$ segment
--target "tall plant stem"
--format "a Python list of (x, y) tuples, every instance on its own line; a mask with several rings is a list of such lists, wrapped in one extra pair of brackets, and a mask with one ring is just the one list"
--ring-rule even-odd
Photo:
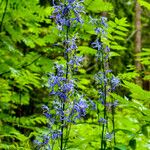
[(67, 129), (66, 134), (66, 138), (64, 144), (64, 150), (66, 148), (69, 137), (69, 136), (71, 129), (71, 124), (70, 124)]
[[(103, 146), (102, 142), (103, 144), (103, 139), (102, 141), (103, 137), (104, 132), (103, 134), (104, 128), (104, 126), (102, 126), (102, 133), (100, 135), (100, 144), (101, 150)], [(102, 63), (101, 63), (103, 58), (101, 57), (102, 58), (98, 58), (98, 62), (101, 62), (99, 63), (98, 64), (98, 68), (100, 71), (102, 67)], [(98, 120), (100, 117), (100, 111), (98, 106), (99, 106), (97, 103), (97, 108)], [(98, 52), (98, 56), (101, 56), (101, 52), (99, 50)], [(100, 121), (99, 123), (99, 131), (100, 129)], [(100, 95), (100, 97), (101, 97), (101, 96)]]
[[(63, 136), (64, 132), (64, 117), (62, 117), (61, 126), (61, 144), (60, 149), (63, 150), (63, 138), (64, 134)], [(65, 109), (65, 104), (63, 102), (62, 107), (63, 112)]]
[[(115, 108), (112, 104), (112, 109), (111, 107), (112, 113), (112, 124), (113, 128), (114, 140), (114, 145), (116, 145), (116, 141), (115, 132)], [(112, 102), (113, 102), (113, 101), (112, 100)]]
[[(104, 105), (104, 111), (103, 109), (104, 117), (105, 121), (107, 118), (106, 101), (107, 90), (106, 87), (107, 89), (107, 84), (105, 80), (106, 79), (105, 64), (104, 56), (104, 52), (102, 52), (102, 68), (104, 79), (103, 83), (104, 81), (103, 85), (104, 84), (103, 88), (104, 98), (103, 97)], [(103, 124), (102, 127), (102, 133), (101, 146), (101, 150), (105, 150), (106, 148), (106, 143), (104, 137), (105, 130), (106, 128), (106, 124)]]
[[(64, 136), (64, 117), (62, 117), (61, 126), (61, 141), (60, 150), (63, 150), (63, 146)], [(66, 56), (66, 83), (68, 79), (69, 68), (68, 64), (69, 60), (69, 56), (68, 53), (65, 52)], [(69, 34), (69, 27), (67, 26), (66, 34), (66, 38), (67, 42), (66, 48), (68, 48), (68, 44)], [(62, 109), (64, 113), (65, 107), (65, 103), (66, 102), (62, 101)]]

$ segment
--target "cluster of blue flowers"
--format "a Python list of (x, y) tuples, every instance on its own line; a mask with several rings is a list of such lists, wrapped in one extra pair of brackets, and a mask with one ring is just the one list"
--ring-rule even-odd
[[(75, 124), (77, 120), (85, 116), (86, 114), (87, 109), (90, 104), (84, 99), (84, 97), (79, 95), (77, 90), (75, 88), (76, 85), (74, 80), (72, 79), (67, 79), (66, 76), (64, 69), (65, 68), (61, 65), (55, 65), (56, 69), (57, 70), (55, 76), (54, 74), (50, 74), (49, 80), (50, 96), (53, 97), (53, 100), (51, 108), (53, 110), (51, 110), (45, 105), (42, 106), (44, 116), (48, 119), (48, 127), (50, 132), (46, 135), (47, 139), (46, 137), (47, 140), (43, 140), (43, 142), (37, 142), (36, 140), (36, 144), (38, 144), (38, 146), (43, 146), (48, 145), (50, 140), (54, 141), (60, 139), (64, 133), (63, 132), (62, 127), (66, 130), (67, 130), (68, 124)], [(50, 145), (49, 146), (51, 149)]]
[(53, 0), (54, 9), (53, 16), (52, 14), (51, 18), (54, 18), (57, 25), (57, 28), (60, 30), (64, 30), (64, 28), (65, 26), (71, 28), (69, 27), (73, 27), (77, 24), (75, 23), (83, 23), (83, 19), (82, 21), (80, 13), (84, 13), (84, 9), (83, 9), (84, 7), (80, 4), (84, 1), (80, 0), (67, 0), (63, 3), (59, 2), (58, 6)]
[[(90, 105), (84, 98), (77, 90), (77, 86), (76, 82), (73, 78), (72, 75), (77, 69), (81, 64), (83, 60), (82, 56), (76, 56), (78, 46), (76, 45), (77, 34), (74, 34), (73, 30), (78, 24), (82, 24), (84, 22), (81, 18), (81, 13), (85, 13), (84, 12), (82, 4), (82, 0), (65, 0), (64, 3), (57, 1), (58, 2), (53, 1), (54, 9), (53, 14), (50, 18), (54, 20), (64, 39), (62, 42), (64, 49), (64, 57), (66, 60), (66, 64), (55, 64), (54, 69), (54, 73), (50, 73), (48, 82), (50, 91), (50, 95), (53, 99), (53, 101), (50, 109), (45, 105), (42, 106), (44, 116), (48, 119), (48, 124), (49, 132), (43, 136), (43, 140), (41, 142), (35, 141), (38, 148), (43, 147), (43, 146), (48, 149), (53, 149), (53, 145), (54, 141), (58, 140), (60, 144), (60, 150), (64, 149), (65, 147), (64, 141), (66, 142), (66, 139), (64, 140), (64, 137), (68, 137), (69, 131), (68, 126), (71, 124), (75, 124), (77, 120), (85, 116), (87, 109)], [(64, 132), (64, 130), (67, 131), (68, 132)]]
[[(48, 82), (50, 91), (50, 97), (53, 98), (51, 109), (45, 105), (42, 106), (44, 116), (48, 119), (48, 124), (49, 132), (43, 136), (43, 140), (39, 142), (36, 140), (35, 142), (38, 148), (45, 146), (49, 149), (53, 149), (54, 141), (59, 140), (60, 146), (60, 150), (65, 149), (66, 142), (64, 145), (64, 136), (68, 137), (70, 128), (67, 127), (71, 124), (75, 124), (77, 120), (82, 118), (86, 115), (90, 105), (93, 110), (100, 108), (95, 106), (96, 105), (92, 100), (86, 101), (83, 96), (79, 94), (76, 82), (73, 78), (72, 74), (76, 71), (81, 64), (83, 60), (83, 56), (77, 56), (77, 51), (78, 47), (76, 43), (77, 37), (77, 33), (74, 34), (75, 28), (78, 24), (82, 24), (81, 13), (85, 13), (82, 4), (83, 0), (64, 0), (64, 3), (58, 1), (56, 2), (53, 0), (53, 9), (54, 7), (53, 15), (50, 17), (55, 21), (58, 30), (62, 33), (64, 40), (62, 42), (64, 49), (64, 57), (67, 63), (63, 64), (55, 64), (54, 69), (54, 73), (50, 73)], [(90, 17), (90, 21), (95, 27), (94, 31), (97, 36), (95, 41), (90, 45), (95, 49), (97, 49), (97, 62), (99, 67), (99, 71), (95, 76), (96, 83), (99, 94), (99, 99), (97, 105), (102, 105), (103, 105), (104, 109), (103, 114), (97, 116), (103, 116), (98, 118), (98, 123), (102, 125), (102, 131), (101, 138), (102, 136), (101, 145), (101, 149), (105, 149), (107, 141), (109, 141), (113, 138), (114, 134), (114, 123), (113, 126), (113, 130), (110, 131), (108, 128), (109, 119), (107, 110), (111, 110), (114, 120), (114, 110), (118, 104), (117, 100), (108, 101), (106, 97), (110, 96), (110, 93), (115, 91), (121, 81), (111, 73), (113, 72), (109, 68), (109, 54), (110, 50), (109, 46), (105, 43), (101, 42), (103, 38), (107, 39), (107, 30), (108, 26), (106, 17), (102, 17), (99, 19), (97, 19)], [(67, 135), (63, 132), (66, 130)]]
[[(110, 49), (107, 44), (107, 42), (105, 43), (100, 41), (106, 41), (108, 40), (107, 35), (107, 29), (108, 27), (107, 22), (107, 18), (105, 17), (101, 17), (101, 19), (94, 19), (91, 17), (90, 16), (91, 21), (90, 22), (95, 25), (96, 25), (96, 28), (94, 29), (95, 33), (97, 36), (96, 41), (91, 44), (94, 49), (97, 49), (97, 53), (96, 58), (97, 56), (97, 62), (99, 67), (99, 71), (95, 76), (97, 87), (99, 94), (99, 101), (98, 106), (99, 104), (104, 106), (103, 117), (98, 118), (98, 122), (102, 125), (101, 142), (101, 149), (106, 149), (107, 141), (110, 141), (113, 137), (115, 135), (114, 130), (114, 117), (115, 109), (118, 104), (118, 101), (111, 98), (107, 98), (110, 97), (110, 93), (115, 91), (115, 89), (119, 86), (120, 82), (120, 80), (112, 74), (112, 72), (109, 68), (109, 55)], [(113, 122), (113, 129), (108, 129), (109, 117), (108, 112), (111, 112), (112, 116), (111, 119), (113, 119), (109, 122)], [(101, 114), (97, 115), (99, 116), (103, 115)]]

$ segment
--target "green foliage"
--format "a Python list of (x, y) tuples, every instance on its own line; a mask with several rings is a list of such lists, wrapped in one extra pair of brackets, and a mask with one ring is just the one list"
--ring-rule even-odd
[(108, 37), (111, 41), (110, 44), (110, 48), (113, 50), (124, 50), (127, 49), (123, 46), (119, 45), (119, 42), (117, 41), (124, 41), (127, 35), (128, 28), (126, 28), (130, 25), (127, 24), (126, 18), (120, 18), (122, 19), (115, 18), (115, 19), (114, 23), (113, 21), (109, 21), (108, 24), (109, 25), (108, 32)]
[(106, 2), (102, 0), (91, 0), (93, 1), (89, 0), (85, 0), (85, 4), (88, 10), (94, 12), (95, 13), (99, 13), (105, 11), (111, 11), (113, 8), (112, 4), (108, 2)]
[[(137, 55), (142, 57), (140, 59), (140, 60), (142, 64), (147, 66), (150, 67), (150, 58), (147, 56), (150, 56), (150, 49), (148, 48), (144, 48), (142, 49), (143, 51), (139, 54)], [(149, 69), (149, 68), (148, 67), (148, 69)]]
[[(125, 81), (124, 80), (125, 88), (126, 86), (129, 90), (130, 88), (131, 96), (131, 97), (137, 100), (142, 100), (147, 102), (148, 104), (147, 100), (150, 99), (150, 92), (148, 91), (143, 90), (140, 86), (136, 85), (136, 84)], [(135, 88), (132, 88), (133, 87)]]
[(143, 6), (149, 10), (150, 10), (150, 3), (149, 3), (144, 0), (138, 0), (139, 4), (142, 6)]
[(70, 139), (68, 142), (68, 148), (66, 149), (71, 150), (75, 149), (78, 150), (83, 149), (87, 149), (91, 150), (98, 149), (99, 147), (99, 135), (97, 133), (98, 129), (99, 131), (99, 127), (98, 125), (90, 124), (86, 123), (82, 124), (79, 123), (79, 124), (72, 126), (71, 134)]
[(150, 49), (148, 48), (143, 48), (141, 53), (137, 55), (141, 58), (139, 59), (141, 63), (144, 67), (144, 73), (143, 71), (144, 75), (144, 78), (142, 79), (149, 81), (150, 79), (150, 57), (149, 59), (150, 53)]
[[(42, 115), (41, 109), (41, 105), (51, 103), (52, 99), (48, 97), (48, 87), (47, 83), (48, 79), (47, 74), (54, 71), (53, 68), (54, 60), (65, 65), (65, 61), (63, 57), (63, 46), (55, 47), (54, 44), (60, 41), (59, 33), (49, 18), (52, 11), (51, 7), (41, 7), (38, 0), (28, 1), (30, 0), (13, 0), (9, 1), (5, 12), (6, 5), (6, 1), (0, 0), (0, 24), (2, 22), (0, 34), (0, 92), (0, 149), (21, 150), (34, 150), (33, 143), (35, 136), (48, 132), (45, 129), (47, 121)], [(96, 51), (90, 45), (95, 35), (93, 28), (89, 23), (87, 14), (95, 15), (97, 18), (105, 11), (110, 18), (108, 19), (107, 38), (101, 39), (104, 43), (109, 45), (111, 49), (110, 56), (110, 65), (113, 69), (115, 73), (119, 70), (120, 71), (118, 76), (121, 78), (123, 87), (118, 88), (119, 95), (114, 93), (109, 96), (112, 98), (119, 101), (119, 105), (116, 110), (115, 114), (116, 132), (116, 140), (117, 142), (114, 149), (121, 150), (135, 149), (140, 150), (148, 149), (148, 143), (150, 128), (150, 113), (149, 106), (150, 92), (145, 90), (133, 83), (134, 80), (138, 75), (134, 67), (132, 58), (133, 54), (131, 46), (128, 45), (127, 36), (130, 31), (132, 22), (128, 19), (132, 16), (125, 16), (128, 18), (124, 18), (125, 14), (124, 7), (113, 7), (113, 3), (96, 0), (85, 0), (85, 6), (88, 12), (88, 13), (84, 15), (85, 23), (82, 28), (78, 27), (79, 35), (81, 37), (81, 41), (77, 41), (82, 44), (78, 49), (78, 55), (84, 55), (84, 60), (83, 65), (74, 76), (77, 80), (78, 87), (81, 93), (83, 92), (86, 97), (91, 99), (96, 102), (98, 101), (98, 92), (95, 90), (94, 75), (98, 67), (95, 63), (96, 61), (94, 57), (96, 55)], [(100, 145), (99, 141), (101, 129), (98, 124), (96, 112), (91, 112), (88, 113), (86, 118), (71, 127), (71, 132), (67, 147), (68, 150), (80, 150), (85, 149), (92, 150), (99, 149)], [(149, 45), (145, 45), (142, 52), (139, 54), (141, 63), (143, 64), (143, 79), (148, 81), (150, 78), (150, 58), (149, 60), (150, 52)], [(115, 9), (119, 9), (118, 12), (123, 12), (123, 16), (114, 17), (115, 15), (111, 13)], [(140, 4), (149, 10), (149, 3), (143, 0), (139, 0)], [(122, 3), (122, 1), (116, 0), (116, 4)], [(131, 11), (129, 7), (127, 14)], [(4, 14), (3, 22), (1, 20)]]
[[(51, 23), (49, 17), (51, 11), (48, 6), (45, 8), (40, 6), (37, 0), (29, 1), (18, 1), (12, 0), (7, 2), (2, 0), (0, 3), (0, 18), (4, 17), (1, 23), (0, 42), (0, 46), (1, 48), (0, 53), (1, 57), (0, 62), (0, 79), (1, 83), (0, 92), (0, 120), (0, 124), (1, 128), (0, 133), (0, 149), (19, 149), (17, 150), (26, 149), (32, 149), (30, 142), (33, 142), (33, 139), (31, 140), (29, 135), (38, 132), (39, 125), (46, 125), (46, 119), (33, 114), (35, 113), (39, 113), (38, 110), (44, 98), (39, 94), (45, 95), (42, 93), (49, 93), (42, 88), (45, 86), (46, 75), (51, 69), (53, 62), (48, 58), (46, 53), (52, 50), (47, 48), (43, 49), (45, 45), (55, 42), (56, 36), (49, 38), (49, 33), (52, 32), (52, 25), (51, 28), (42, 26), (41, 24), (49, 25)], [(37, 97), (34, 96), (37, 90)], [(53, 30), (54, 35), (57, 33)], [(35, 106), (37, 102), (39, 105)], [(37, 99), (39, 95), (40, 99)], [(43, 74), (45, 76), (42, 78)]]

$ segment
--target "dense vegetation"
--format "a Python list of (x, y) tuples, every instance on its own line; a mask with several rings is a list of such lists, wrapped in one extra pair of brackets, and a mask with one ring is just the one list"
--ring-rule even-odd
[(0, 86), (0, 149), (5, 150), (31, 150), (38, 149), (42, 150), (51, 149), (55, 150), (59, 149), (70, 150), (109, 150), (113, 149), (120, 150), (150, 150), (150, 145), (149, 135), (150, 131), (150, 45), (149, 41), (150, 33), (150, 3), (145, 0), (134, 1), (132, 0), (85, 0), (82, 2), (79, 0), (31, 0), (0, 0)]

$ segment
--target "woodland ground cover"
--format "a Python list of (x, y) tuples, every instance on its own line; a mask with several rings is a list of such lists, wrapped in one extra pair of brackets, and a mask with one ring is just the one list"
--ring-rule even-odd
[(43, 150), (109, 150), (113, 149), (120, 150), (146, 150), (150, 149), (150, 142), (149, 137), (150, 127), (150, 91), (150, 55), (149, 32), (150, 22), (149, 18), (150, 12), (150, 5), (148, 1), (144, 0), (134, 1), (130, 0), (126, 1), (96, 0), (37, 0), (28, 1), (10, 0), (0, 0), (0, 84), (0, 149), (21, 150), (32, 150), (36, 149)]

